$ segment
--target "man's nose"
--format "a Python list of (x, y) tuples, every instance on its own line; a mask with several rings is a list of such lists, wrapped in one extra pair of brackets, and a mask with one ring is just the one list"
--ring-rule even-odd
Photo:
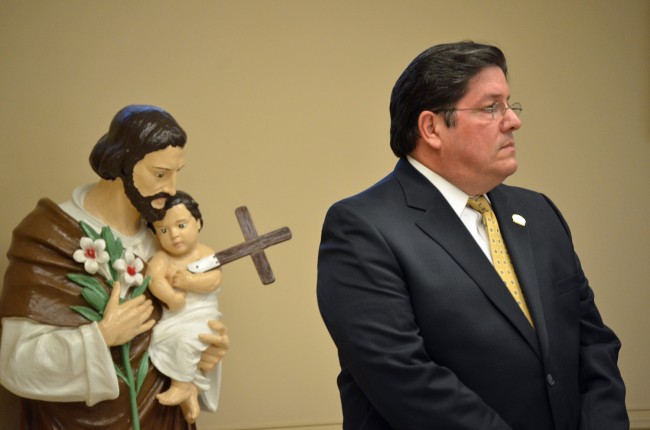
[(511, 109), (507, 109), (504, 114), (502, 125), (504, 131), (517, 130), (522, 126), (522, 122), (519, 116), (514, 112)]
[(176, 193), (176, 187), (177, 173), (175, 172), (170, 172), (167, 176), (166, 180), (165, 181), (162, 185), (160, 191), (166, 193), (170, 195), (175, 195)]

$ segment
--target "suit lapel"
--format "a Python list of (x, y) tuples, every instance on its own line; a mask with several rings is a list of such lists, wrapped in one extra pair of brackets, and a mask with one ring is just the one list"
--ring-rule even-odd
[[(454, 212), (442, 194), (425, 178), (406, 161), (402, 158), (395, 169), (395, 175), (402, 185), (408, 206), (425, 211), (423, 215), (416, 223), (421, 230), (444, 248), (457, 263), (475, 282), (493, 304), (515, 327), (535, 352), (541, 357), (541, 353), (535, 332), (515, 302), (501, 279), (459, 218)], [(538, 296), (533, 300), (533, 319), (541, 314), (541, 303)], [(527, 281), (535, 280), (533, 264), (525, 275)], [(529, 262), (532, 263), (532, 255), (529, 250), (527, 257), (519, 261), (527, 266)], [(525, 250), (525, 238), (519, 237), (517, 247), (521, 247)], [(536, 284), (530, 288), (537, 291)], [(527, 301), (529, 295), (524, 289)], [(516, 266), (517, 274), (520, 272)], [(510, 245), (506, 238), (506, 244)]]

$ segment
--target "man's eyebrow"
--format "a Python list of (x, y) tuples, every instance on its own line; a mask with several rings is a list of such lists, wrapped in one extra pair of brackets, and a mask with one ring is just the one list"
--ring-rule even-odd
[(185, 163), (176, 169), (174, 167), (162, 166), (158, 165), (157, 167), (156, 165), (152, 166), (153, 169), (170, 171), (174, 170), (179, 171), (185, 167)]
[[(497, 101), (503, 97), (503, 95), (499, 93), (490, 93), (481, 97), (478, 102), (483, 103), (493, 101)], [(506, 101), (510, 101), (510, 96), (509, 93), (506, 97)]]
[(497, 98), (501, 96), (501, 94), (500, 93), (492, 92), (484, 92), (480, 97), (480, 99), (486, 99)]

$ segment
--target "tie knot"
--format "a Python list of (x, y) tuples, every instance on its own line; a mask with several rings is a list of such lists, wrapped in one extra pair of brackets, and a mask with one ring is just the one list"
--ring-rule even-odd
[(491, 211), (491, 206), (487, 200), (483, 195), (478, 197), (472, 197), (468, 199), (467, 205), (473, 209), (483, 214), (487, 212)]

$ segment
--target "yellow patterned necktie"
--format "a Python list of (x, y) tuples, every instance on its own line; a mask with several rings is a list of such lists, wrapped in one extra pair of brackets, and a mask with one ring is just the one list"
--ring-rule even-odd
[(506, 247), (502, 237), (496, 217), (489, 203), (485, 197), (481, 196), (476, 198), (470, 198), (468, 201), (468, 206), (482, 214), (482, 221), (489, 239), (489, 245), (494, 267), (531, 325), (534, 325), (523, 294), (518, 281)]

